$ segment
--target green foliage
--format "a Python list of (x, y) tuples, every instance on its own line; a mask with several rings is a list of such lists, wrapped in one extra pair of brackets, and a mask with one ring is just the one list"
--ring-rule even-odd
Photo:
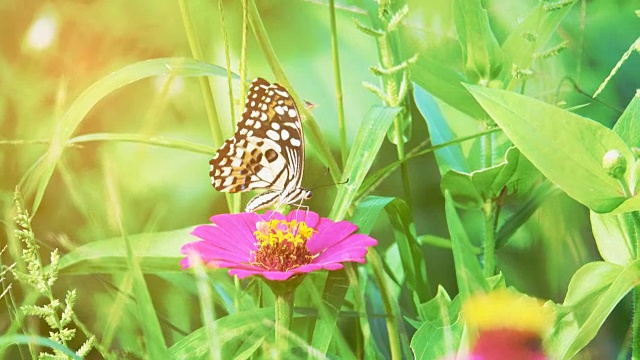
[[(401, 358), (442, 359), (472, 352), (476, 334), (466, 325), (460, 309), (472, 297), (499, 289), (544, 299), (557, 318), (544, 337), (544, 351), (553, 359), (611, 358), (640, 354), (640, 194), (640, 105), (637, 34), (627, 30), (637, 26), (634, 3), (605, 1), (457, 1), (371, 0), (275, 2), (179, 0), (175, 2), (117, 2), (0, 4), (6, 31), (0, 33), (0, 203), (5, 236), (0, 238), (0, 271), (0, 358), (78, 359), (88, 357), (115, 359)], [(309, 273), (298, 286), (289, 329), (276, 326), (278, 299), (260, 280), (228, 277), (227, 270), (196, 266), (193, 272), (181, 271), (181, 246), (196, 239), (190, 233), (213, 214), (238, 211), (249, 197), (243, 193), (223, 196), (210, 188), (207, 162), (233, 130), (244, 105), (247, 81), (258, 75), (289, 89), (302, 115), (307, 152), (303, 184), (315, 194), (304, 206), (335, 221), (346, 219), (379, 241), (364, 264), (346, 264), (343, 270)], [(17, 186), (25, 195), (27, 207), (12, 190)]]
[[(53, 354), (44, 352), (38, 354), (38, 359), (68, 359), (72, 358), (68, 352), (68, 343), (73, 340), (76, 334), (76, 329), (68, 327), (74, 319), (74, 312), (73, 308), (77, 300), (76, 289), (68, 290), (65, 297), (64, 303), (54, 297), (52, 287), (58, 278), (59, 264), (59, 257), (57, 249), (50, 253), (49, 270), (45, 269), (41, 260), (34, 234), (32, 230), (30, 217), (23, 205), (20, 193), (17, 189), (14, 193), (15, 219), (16, 226), (15, 235), (18, 240), (25, 245), (21, 259), (26, 264), (27, 274), (15, 269), (11, 270), (15, 278), (21, 283), (32, 287), (37, 290), (40, 296), (47, 298), (49, 303), (42, 305), (24, 305), (19, 308), (24, 315), (37, 317), (43, 319), (48, 327), (50, 340), (62, 346), (63, 350), (54, 346)], [(92, 334), (75, 354), (81, 357), (85, 357), (91, 349), (96, 338)]]
[(640, 284), (640, 261), (635, 261), (624, 267), (606, 262), (593, 262), (585, 265), (575, 273), (570, 284), (564, 302), (556, 307), (558, 312), (558, 319), (552, 333), (547, 340), (554, 357), (567, 359), (573, 357), (593, 339), (607, 317), (628, 292)]
[[(473, 87), (470, 91), (520, 150), (544, 175), (574, 198), (596, 212), (611, 212), (626, 201), (619, 184), (602, 165), (603, 156), (610, 150), (618, 150), (626, 159), (628, 163), (634, 163), (635, 159), (628, 146), (615, 132), (592, 120), (581, 117), (567, 111), (527, 97), (499, 90)], [(626, 171), (625, 176), (627, 183), (631, 178), (631, 171)]]

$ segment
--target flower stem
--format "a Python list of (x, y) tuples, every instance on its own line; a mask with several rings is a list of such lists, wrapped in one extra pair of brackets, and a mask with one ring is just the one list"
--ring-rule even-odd
[(303, 277), (299, 276), (290, 279), (286, 281), (265, 281), (275, 296), (275, 343), (279, 355), (278, 358), (286, 358), (282, 355), (287, 353), (289, 348), (289, 333), (292, 323), (295, 294), (296, 289), (303, 279)]
[(287, 334), (291, 327), (293, 311), (293, 303), (295, 290), (289, 291), (275, 292), (276, 299), (275, 306), (275, 339), (278, 352), (286, 352), (288, 348), (288, 334)]

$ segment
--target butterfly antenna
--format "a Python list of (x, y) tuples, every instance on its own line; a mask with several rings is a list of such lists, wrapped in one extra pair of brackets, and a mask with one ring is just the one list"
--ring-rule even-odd
[(313, 190), (319, 188), (328, 186), (341, 185), (347, 184), (350, 180), (348, 177), (347, 179), (341, 182), (337, 182), (324, 184), (315, 186), (308, 190)]

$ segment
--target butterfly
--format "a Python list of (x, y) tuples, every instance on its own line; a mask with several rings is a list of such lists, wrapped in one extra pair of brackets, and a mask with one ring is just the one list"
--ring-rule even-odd
[(311, 198), (311, 191), (301, 187), (305, 156), (304, 139), (300, 115), (294, 100), (286, 89), (277, 83), (272, 84), (261, 78), (257, 78), (251, 82), (243, 114), (233, 137), (227, 139), (210, 162), (210, 175), (213, 187), (219, 191), (235, 193), (255, 189), (266, 189), (270, 190), (254, 197), (246, 205), (245, 212), (252, 212), (275, 205), (292, 204)]

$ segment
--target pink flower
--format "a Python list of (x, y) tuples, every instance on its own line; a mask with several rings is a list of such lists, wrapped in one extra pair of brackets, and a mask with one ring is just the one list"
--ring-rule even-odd
[(347, 221), (335, 222), (327, 218), (320, 218), (315, 212), (296, 210), (286, 216), (277, 212), (268, 211), (264, 214), (248, 213), (215, 215), (210, 219), (213, 225), (200, 225), (191, 233), (202, 240), (185, 244), (180, 252), (188, 256), (180, 262), (184, 270), (191, 266), (192, 256), (196, 256), (208, 266), (219, 268), (229, 268), (229, 275), (237, 275), (240, 279), (252, 275), (260, 275), (270, 280), (286, 280), (297, 274), (303, 274), (322, 269), (335, 270), (343, 268), (342, 262), (355, 262), (364, 263), (368, 247), (378, 245), (376, 240), (364, 234), (354, 234), (358, 227)]

